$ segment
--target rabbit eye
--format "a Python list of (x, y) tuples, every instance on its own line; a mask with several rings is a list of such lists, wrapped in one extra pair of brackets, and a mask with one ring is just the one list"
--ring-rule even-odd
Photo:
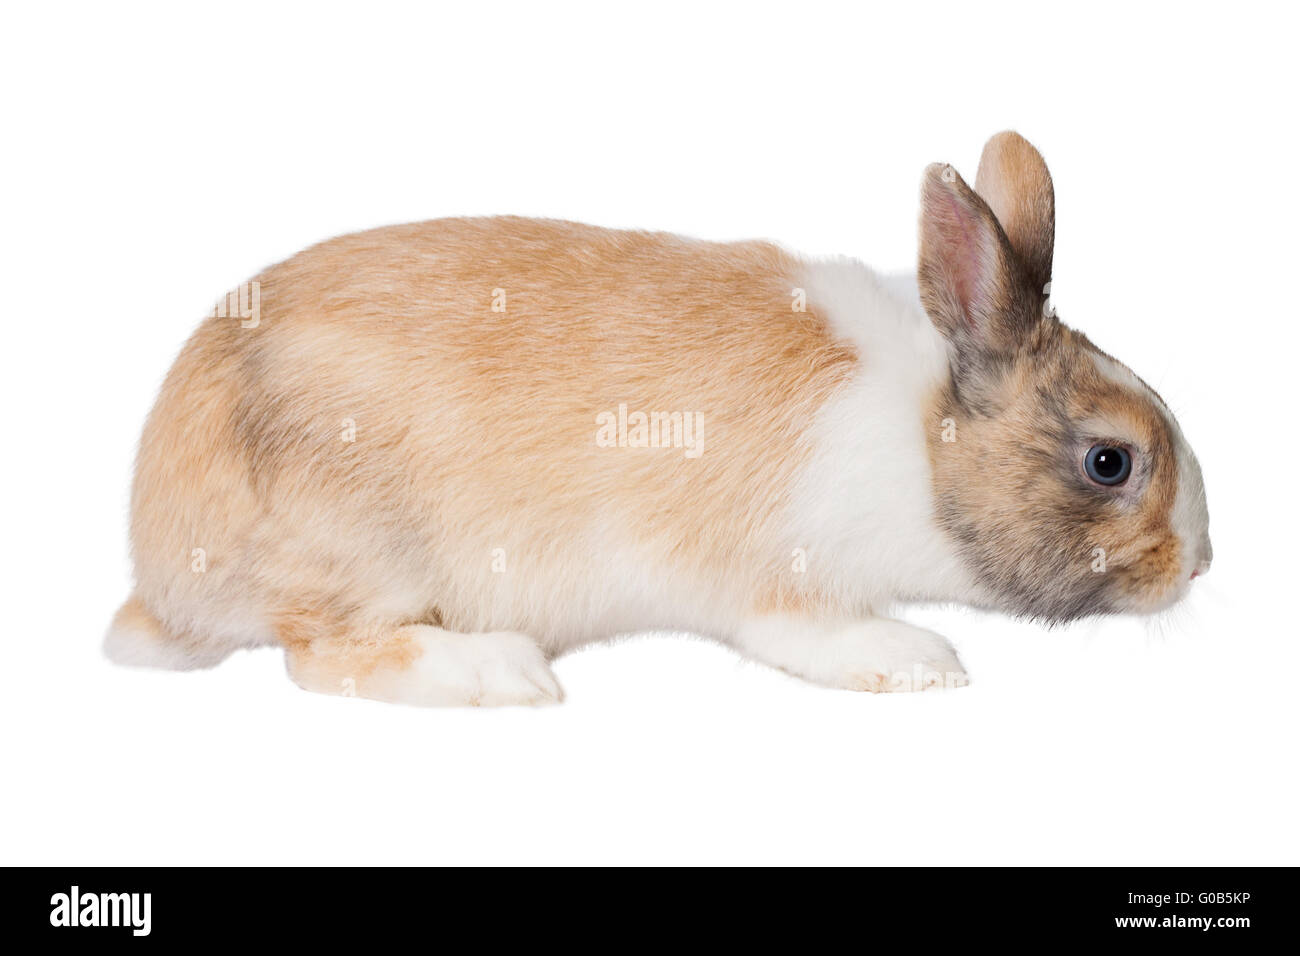
[(1110, 486), (1120, 485), (1129, 477), (1132, 468), (1131, 455), (1126, 449), (1110, 445), (1098, 444), (1089, 449), (1084, 460), (1084, 468), (1087, 475), (1091, 480), (1101, 485)]

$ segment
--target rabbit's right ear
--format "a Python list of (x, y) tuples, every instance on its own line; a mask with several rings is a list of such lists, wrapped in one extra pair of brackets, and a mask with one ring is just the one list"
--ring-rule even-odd
[(990, 138), (983, 150), (975, 181), (975, 191), (987, 202), (1028, 274), (1028, 278), (1041, 293), (1046, 294), (1044, 287), (1051, 279), (1054, 243), (1054, 191), (1052, 179), (1042, 156), (1034, 146), (1014, 131), (1004, 131)]
[(1024, 308), (1028, 282), (1004, 232), (987, 204), (966, 184), (951, 166), (936, 163), (927, 168), (922, 186), (918, 283), (922, 302), (932, 322), (950, 342), (966, 367), (982, 358), (1006, 354), (1014, 350), (1038, 315), (1032, 308)]

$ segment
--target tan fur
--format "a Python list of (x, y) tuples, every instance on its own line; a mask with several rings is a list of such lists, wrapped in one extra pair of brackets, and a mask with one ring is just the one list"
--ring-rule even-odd
[(158, 622), (137, 597), (132, 596), (120, 607), (115, 616), (112, 625), (114, 629), (127, 629), (161, 638), (163, 634)]
[[(659, 234), (617, 232), (562, 222), (503, 218), (441, 221), (374, 230), (321, 243), (260, 275), (261, 315), (258, 328), (244, 329), (236, 318), (208, 318), (179, 357), (143, 435), (133, 499), (133, 532), (139, 600), (159, 614), (170, 632), (205, 640), (210, 623), (245, 608), (231, 627), (261, 620), (266, 630), (246, 642), (342, 640), (348, 654), (364, 655), (373, 629), (438, 618), (453, 630), (521, 629), (557, 645), (584, 636), (551, 634), (515, 589), (493, 588), (492, 553), (502, 548), (509, 575), (524, 576), (567, 563), (578, 577), (595, 554), (588, 541), (600, 525), (624, 528), (639, 563), (719, 585), (719, 599), (743, 607), (771, 592), (788, 553), (772, 521), (805, 454), (801, 431), (855, 363), (853, 352), (831, 340), (821, 316), (791, 311), (794, 259), (765, 243), (707, 244)], [(691, 461), (678, 450), (596, 447), (596, 415), (621, 403), (634, 409), (699, 411), (711, 452)], [(195, 547), (206, 550), (207, 571), (190, 570)], [(506, 312), (493, 311), (494, 289), (504, 289)], [(341, 440), (345, 419), (355, 421), (356, 441)]]
[[(942, 515), (967, 546), (984, 579), (1010, 605), (1044, 617), (1065, 617), (1108, 610), (1146, 610), (1160, 605), (1182, 584), (1179, 540), (1169, 525), (1178, 478), (1170, 427), (1148, 395), (1105, 378), (1086, 357), (1097, 349), (1082, 335), (1058, 323), (1046, 321), (1015, 358), (996, 391), (980, 411), (967, 408), (949, 391), (936, 397), (930, 445)], [(1133, 448), (1138, 469), (1122, 491), (1093, 487), (1082, 471), (1082, 455), (1094, 440), (1112, 440)], [(957, 442), (943, 443), (939, 421), (950, 418), (956, 422)], [(1095, 571), (1098, 547), (1104, 551), (1105, 573)]]
[(1028, 272), (1030, 280), (1039, 291), (1050, 280), (1053, 255), (1055, 223), (1053, 183), (1047, 167), (1037, 149), (1017, 133), (1006, 131), (991, 137), (983, 150), (976, 177), (975, 190), (987, 203), (1003, 230), (1011, 246)]
[(382, 681), (384, 675), (399, 672), (410, 666), (419, 655), (418, 648), (410, 633), (403, 628), (374, 627), (366, 629), (307, 610), (279, 614), (275, 621), (275, 632), (286, 649), (288, 668), (295, 681), (307, 688), (332, 693), (345, 693), (367, 697), (382, 697), (379, 688), (370, 685)]

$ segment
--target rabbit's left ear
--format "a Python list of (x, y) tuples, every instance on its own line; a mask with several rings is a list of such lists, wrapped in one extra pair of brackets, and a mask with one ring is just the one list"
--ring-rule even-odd
[(918, 270), (918, 284), (922, 302), (932, 322), (962, 357), (961, 366), (966, 369), (984, 358), (1013, 353), (1039, 316), (1030, 302), (1031, 291), (1023, 267), (986, 202), (970, 188), (950, 165), (931, 164), (922, 181)]
[(1054, 241), (1054, 192), (1051, 176), (1041, 155), (1028, 141), (1012, 130), (995, 134), (985, 145), (976, 176), (975, 190), (988, 205), (1000, 224), (1012, 248), (1039, 293), (1051, 279)]

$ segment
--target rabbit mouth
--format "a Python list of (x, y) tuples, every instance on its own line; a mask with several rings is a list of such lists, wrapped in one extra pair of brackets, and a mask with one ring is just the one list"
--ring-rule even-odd
[(1076, 547), (1054, 551), (1043, 550), (1036, 558), (967, 526), (962, 551), (982, 594), (973, 604), (1051, 626), (1085, 618), (1117, 614), (1148, 615), (1161, 613), (1183, 600), (1191, 589), (1193, 573), (1184, 567), (1177, 539), (1170, 537), (1146, 543), (1141, 549), (1110, 554), (1099, 546), (1084, 554)]

